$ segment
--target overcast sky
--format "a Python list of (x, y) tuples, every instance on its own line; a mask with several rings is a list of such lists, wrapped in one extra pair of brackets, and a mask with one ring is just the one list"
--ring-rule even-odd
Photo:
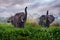
[(59, 15), (60, 17), (60, 0), (0, 0), (0, 17), (8, 17), (13, 15), (17, 13), (18, 12), (24, 12), (24, 9), (27, 5), (28, 9), (27, 12), (28, 10), (28, 16), (31, 17), (36, 18), (42, 15), (45, 15), (47, 10), (49, 10), (49, 14), (51, 14), (55, 16), (56, 18), (57, 16), (59, 20), (60, 19)]

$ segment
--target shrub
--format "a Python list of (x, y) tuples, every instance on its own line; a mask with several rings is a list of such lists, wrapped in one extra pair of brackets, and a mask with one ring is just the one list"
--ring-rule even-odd
[[(48, 28), (40, 27), (41, 26), (36, 27), (32, 24), (31, 23), (29, 24), (27, 23), (24, 28), (16, 28), (11, 25), (12, 24), (8, 24), (4, 23), (6, 24), (0, 24), (0, 40), (60, 40), (60, 27), (52, 27)], [(37, 25), (36, 24), (36, 26), (37, 26)], [(34, 27), (33, 28), (33, 26), (34, 26)]]

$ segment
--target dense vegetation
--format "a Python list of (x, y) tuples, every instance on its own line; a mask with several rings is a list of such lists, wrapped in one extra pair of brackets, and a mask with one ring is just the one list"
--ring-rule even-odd
[(60, 40), (60, 27), (56, 27), (52, 26), (48, 28), (42, 27), (37, 24), (30, 23), (26, 23), (24, 28), (17, 28), (13, 26), (9, 23), (0, 23), (0, 40)]

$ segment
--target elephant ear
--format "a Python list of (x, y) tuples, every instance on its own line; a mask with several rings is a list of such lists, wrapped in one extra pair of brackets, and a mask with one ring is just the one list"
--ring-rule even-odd
[(47, 16), (50, 17), (48, 19), (51, 24), (55, 19), (56, 18), (52, 15)]
[(24, 15), (22, 15), (20, 19), (21, 19), (21, 22), (24, 22)]
[(39, 24), (43, 24), (41, 23), (45, 24), (46, 22), (46, 17), (47, 16), (43, 15), (39, 18)]

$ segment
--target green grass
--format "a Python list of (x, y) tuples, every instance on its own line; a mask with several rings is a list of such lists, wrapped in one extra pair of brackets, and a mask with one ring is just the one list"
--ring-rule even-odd
[(60, 27), (56, 27), (52, 26), (48, 28), (42, 27), (37, 24), (30, 23), (26, 23), (24, 28), (17, 28), (12, 25), (9, 23), (0, 23), (0, 40), (60, 40)]

